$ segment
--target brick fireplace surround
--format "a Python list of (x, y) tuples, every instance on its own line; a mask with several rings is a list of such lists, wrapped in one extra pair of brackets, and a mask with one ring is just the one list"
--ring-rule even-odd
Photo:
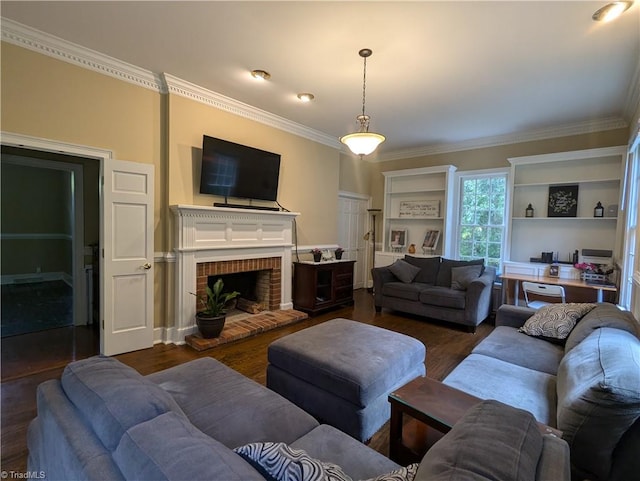
[(228, 261), (208, 262), (198, 263), (196, 269), (196, 283), (198, 296), (204, 295), (209, 276), (217, 276), (236, 273), (258, 271), (268, 271), (268, 296), (269, 304), (265, 307), (269, 310), (276, 310), (280, 309), (281, 290), (281, 257), (271, 257), (269, 258), (241, 259)]

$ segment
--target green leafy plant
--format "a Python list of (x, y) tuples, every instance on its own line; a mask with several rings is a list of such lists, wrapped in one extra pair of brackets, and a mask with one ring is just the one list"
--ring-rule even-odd
[(203, 308), (199, 313), (208, 316), (215, 317), (223, 315), (226, 311), (226, 307), (229, 302), (240, 294), (238, 291), (224, 293), (223, 291), (224, 285), (222, 279), (218, 278), (212, 289), (208, 286), (206, 288), (206, 295), (201, 296), (198, 298)]

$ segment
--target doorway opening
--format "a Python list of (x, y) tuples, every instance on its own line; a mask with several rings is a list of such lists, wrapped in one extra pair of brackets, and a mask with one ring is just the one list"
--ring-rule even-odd
[(14, 378), (57, 365), (63, 365), (78, 358), (99, 353), (99, 332), (97, 318), (94, 313), (99, 311), (97, 249), (99, 238), (99, 184), (100, 162), (93, 159), (4, 145), (1, 150), (2, 213), (1, 218), (1, 280), (2, 300), (1, 325), (2, 349), (2, 379)]

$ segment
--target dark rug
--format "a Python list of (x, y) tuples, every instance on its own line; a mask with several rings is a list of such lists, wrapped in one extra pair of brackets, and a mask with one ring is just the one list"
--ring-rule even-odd
[(62, 280), (45, 282), (1, 285), (1, 336), (6, 337), (73, 325), (73, 289)]

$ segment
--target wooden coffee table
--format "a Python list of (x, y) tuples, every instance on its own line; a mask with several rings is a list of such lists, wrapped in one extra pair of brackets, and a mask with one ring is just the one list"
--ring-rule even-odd
[[(420, 461), (428, 449), (432, 445), (453, 427), (456, 422), (466, 413), (468, 409), (483, 400), (430, 378), (422, 377), (417, 378), (390, 394), (388, 398), (391, 406), (389, 458), (402, 465)], [(561, 438), (562, 432), (538, 422), (541, 432), (555, 435)], [(404, 414), (411, 418), (406, 423), (403, 418)]]

